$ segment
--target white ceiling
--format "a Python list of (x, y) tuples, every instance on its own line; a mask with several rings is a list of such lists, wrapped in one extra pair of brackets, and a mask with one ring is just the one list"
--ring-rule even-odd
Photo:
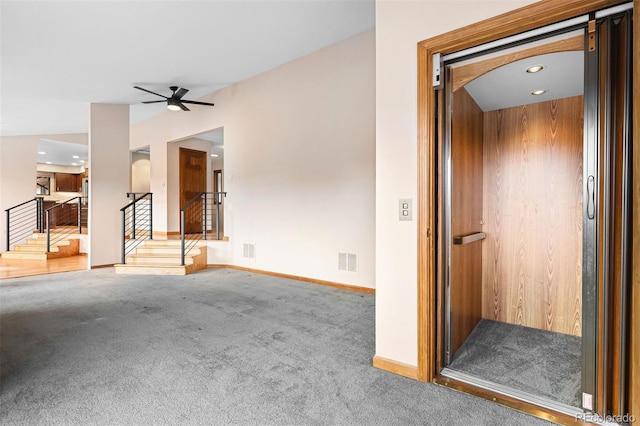
[(37, 151), (38, 149), (37, 162), (40, 163), (67, 166), (82, 166), (88, 159), (88, 146), (76, 143), (71, 143), (48, 139), (39, 139), (37, 142)]
[(0, 5), (0, 130), (1, 135), (84, 133), (88, 131), (88, 103), (131, 103), (131, 121), (135, 122), (164, 111), (164, 104), (139, 105), (144, 100), (157, 100), (154, 96), (131, 88), (136, 84), (162, 94), (169, 94), (168, 86), (175, 85), (189, 89), (187, 99), (197, 99), (218, 89), (243, 80), (366, 30), (374, 27), (374, 0), (206, 1), (50, 1), (38, 2), (1, 0)]
[[(465, 88), (483, 111), (488, 111), (581, 95), (584, 89), (584, 51), (571, 51), (540, 55), (507, 64), (493, 70), (479, 77), (467, 84)], [(539, 65), (544, 67), (542, 71), (535, 73), (526, 73), (528, 67)], [(530, 93), (539, 89), (548, 90), (544, 94), (535, 96)]]

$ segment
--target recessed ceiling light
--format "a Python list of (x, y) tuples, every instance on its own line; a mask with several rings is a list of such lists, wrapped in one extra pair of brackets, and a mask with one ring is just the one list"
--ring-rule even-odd
[(71, 165), (77, 166), (77, 163), (74, 162), (70, 164), (73, 164)]
[(71, 158), (78, 159), (79, 159), (79, 156), (75, 155)]
[(43, 155), (45, 155), (47, 153), (43, 151), (39, 151), (38, 154)]
[(80, 163), (84, 163), (86, 161), (84, 160), (80, 160)]
[(543, 70), (544, 67), (540, 65), (535, 65), (537, 66), (534, 66), (527, 68), (526, 72), (529, 73), (536, 73), (542, 70)]
[(217, 154), (213, 154), (212, 152), (211, 157), (219, 157), (219, 155)]
[(535, 90), (530, 93), (533, 95), (540, 95), (545, 93), (548, 91), (545, 89), (538, 89), (540, 90)]
[(47, 160), (46, 164), (52, 164), (52, 162), (48, 161)]

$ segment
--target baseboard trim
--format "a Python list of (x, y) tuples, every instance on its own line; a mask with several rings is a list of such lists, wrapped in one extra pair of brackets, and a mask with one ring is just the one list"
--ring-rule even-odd
[(305, 277), (282, 273), (263, 270), (240, 266), (225, 264), (209, 264), (206, 268), (227, 268), (273, 276), (290, 279), (337, 288), (370, 294), (375, 294), (375, 289), (371, 288), (345, 284), (328, 281)]
[(400, 362), (381, 357), (377, 355), (373, 357), (373, 366), (382, 370), (388, 371), (388, 372), (403, 376), (411, 379), (418, 380), (418, 370), (417, 366), (414, 366)]
[(96, 269), (109, 268), (114, 266), (116, 264), (105, 264), (101, 265), (94, 265), (90, 266), (90, 269)]

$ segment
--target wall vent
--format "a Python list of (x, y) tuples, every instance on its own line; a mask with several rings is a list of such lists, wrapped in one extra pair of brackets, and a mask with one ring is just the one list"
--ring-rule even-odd
[(344, 253), (338, 252), (338, 270), (341, 271), (353, 272), (357, 272), (357, 255), (352, 253)]
[(254, 259), (255, 257), (255, 245), (253, 244), (244, 243), (243, 246), (243, 257), (246, 258)]

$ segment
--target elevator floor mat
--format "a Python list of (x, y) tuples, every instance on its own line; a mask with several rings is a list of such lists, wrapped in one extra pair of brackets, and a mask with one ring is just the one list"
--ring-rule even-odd
[(577, 408), (581, 401), (581, 338), (574, 336), (488, 320), (482, 319), (455, 354), (449, 368), (478, 378), (551, 399)]

